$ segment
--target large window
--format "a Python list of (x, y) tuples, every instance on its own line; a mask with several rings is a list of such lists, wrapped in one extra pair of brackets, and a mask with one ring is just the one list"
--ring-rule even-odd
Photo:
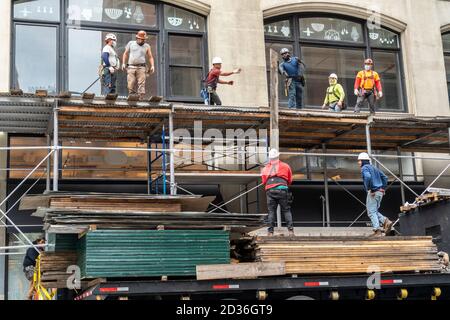
[[(13, 2), (14, 30), (14, 71), (12, 75), (12, 82), (16, 88), (20, 88), (27, 92), (33, 92), (37, 89), (46, 89), (53, 93), (60, 91), (70, 91), (75, 94), (82, 93), (93, 83), (89, 91), (101, 95), (100, 81), (94, 82), (98, 77), (98, 70), (101, 63), (101, 51), (104, 45), (104, 38), (107, 33), (114, 32), (118, 37), (117, 53), (121, 59), (128, 42), (135, 39), (136, 32), (141, 29), (147, 31), (155, 62), (156, 72), (147, 79), (147, 96), (162, 95), (168, 100), (179, 101), (200, 101), (199, 94), (201, 80), (207, 69), (206, 52), (206, 18), (186, 10), (164, 4), (158, 1), (102, 0), (22, 0)], [(127, 96), (126, 74), (119, 71), (117, 87), (120, 96)]]
[[(267, 21), (265, 28), (267, 68), (269, 72), (269, 48), (274, 48), (277, 52), (284, 47), (291, 49), (293, 53), (304, 61), (306, 65), (306, 80), (305, 103), (308, 108), (318, 108), (322, 105), (326, 89), (328, 85), (328, 77), (330, 73), (337, 73), (339, 77), (339, 82), (343, 85), (348, 97), (347, 102), (350, 107), (355, 106), (356, 98), (353, 94), (354, 82), (357, 72), (363, 68), (363, 60), (367, 57), (373, 58), (375, 62), (375, 69), (381, 77), (385, 97), (379, 101), (379, 107), (381, 111), (406, 111), (403, 96), (403, 89), (401, 81), (400, 44), (398, 35), (386, 29), (378, 29), (370, 30), (363, 21), (342, 17), (331, 17), (320, 15), (293, 16)], [(284, 92), (284, 81), (280, 81), (279, 94), (281, 106), (287, 106), (287, 98)]]
[(450, 102), (450, 32), (443, 35), (443, 39), (444, 55), (446, 71), (447, 81), (448, 92), (449, 100)]

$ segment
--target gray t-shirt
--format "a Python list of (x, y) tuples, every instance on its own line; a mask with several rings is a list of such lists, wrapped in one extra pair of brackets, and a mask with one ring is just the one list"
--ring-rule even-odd
[(128, 64), (132, 65), (139, 64), (145, 64), (146, 62), (146, 55), (147, 49), (151, 48), (149, 44), (145, 43), (145, 44), (141, 46), (135, 41), (131, 41), (127, 44), (126, 49), (130, 51), (129, 57)]

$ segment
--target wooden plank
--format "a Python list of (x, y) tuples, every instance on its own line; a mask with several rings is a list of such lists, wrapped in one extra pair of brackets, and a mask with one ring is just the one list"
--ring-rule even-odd
[(205, 280), (228, 279), (238, 279), (253, 278), (267, 276), (280, 276), (286, 274), (284, 262), (273, 262), (261, 263), (255, 262), (257, 263), (246, 263), (223, 265), (200, 265), (196, 266), (197, 280)]

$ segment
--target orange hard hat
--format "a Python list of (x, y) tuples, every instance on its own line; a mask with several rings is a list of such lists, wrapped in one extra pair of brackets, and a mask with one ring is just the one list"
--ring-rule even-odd
[(374, 64), (372, 59), (368, 58), (370, 59), (366, 59), (365, 62), (366, 65), (373, 65)]
[(148, 38), (146, 31), (141, 30), (141, 31), (138, 32), (136, 36), (136, 38), (143, 40), (147, 40)]

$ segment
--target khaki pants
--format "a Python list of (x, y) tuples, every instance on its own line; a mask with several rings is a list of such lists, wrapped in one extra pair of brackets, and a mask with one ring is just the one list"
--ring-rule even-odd
[[(134, 94), (138, 93), (142, 99), (145, 95), (146, 75), (146, 68), (144, 67), (129, 67), (127, 70), (127, 78), (129, 94)], [(136, 89), (137, 86), (137, 91)]]

